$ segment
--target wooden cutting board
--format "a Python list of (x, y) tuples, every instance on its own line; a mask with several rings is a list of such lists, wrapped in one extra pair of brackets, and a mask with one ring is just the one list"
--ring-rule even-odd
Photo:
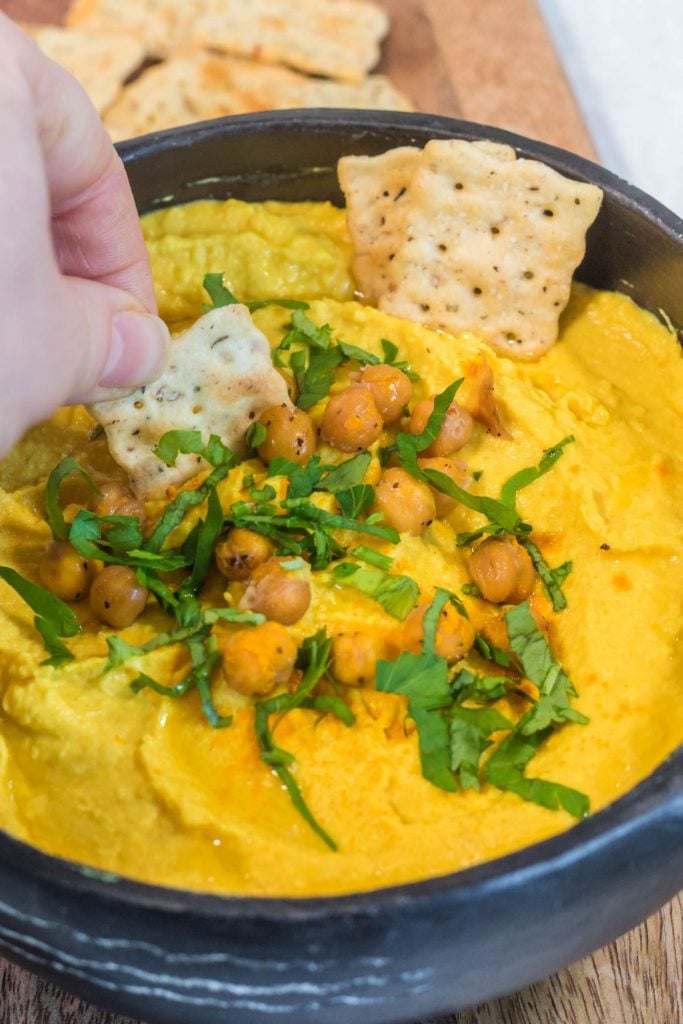
[[(597, 155), (534, 0), (377, 0), (392, 17), (392, 32), (384, 47), (380, 69), (408, 94), (421, 111), (454, 116), (515, 131), (596, 159)], [(508, 997), (425, 1024), (683, 1024), (683, 903), (680, 896), (630, 934), (548, 979)], [(0, 1024), (135, 1024), (130, 1019), (102, 1012), (0, 958)], [(59, 21), (68, 4), (65, 0), (0, 0), (0, 9), (18, 20)]]

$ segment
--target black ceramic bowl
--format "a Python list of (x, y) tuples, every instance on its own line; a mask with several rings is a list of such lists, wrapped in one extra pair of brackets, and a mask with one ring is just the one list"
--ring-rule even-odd
[[(139, 884), (46, 855), (0, 834), (0, 949), (9, 957), (94, 1002), (160, 1024), (271, 1024), (275, 1021), (318, 1024), (387, 1024), (455, 1010), (521, 987), (603, 945), (647, 916), (683, 886), (683, 749), (628, 794), (565, 834), (481, 866), (424, 882), (346, 897), (307, 899), (261, 899), (218, 897)], [(220, 120), (146, 137), (120, 146), (141, 212), (198, 198), (235, 196), (252, 200), (340, 199), (334, 168), (339, 157), (349, 153), (375, 154), (395, 145), (423, 144), (432, 137), (489, 138), (513, 145), (520, 155), (543, 160), (570, 177), (598, 183), (606, 193), (603, 208), (589, 235), (587, 257), (577, 276), (594, 285), (628, 292), (637, 302), (683, 326), (683, 223), (659, 204), (606, 171), (566, 152), (489, 128), (431, 116), (341, 111), (280, 112)]]

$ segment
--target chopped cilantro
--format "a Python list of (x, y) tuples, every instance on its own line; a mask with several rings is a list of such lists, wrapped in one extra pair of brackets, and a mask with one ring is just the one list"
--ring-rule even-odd
[(62, 643), (60, 638), (74, 637), (82, 629), (79, 620), (67, 604), (41, 586), (28, 580), (15, 570), (5, 566), (0, 566), (0, 577), (17, 592), (35, 614), (34, 625), (40, 634), (47, 652), (50, 656), (43, 664), (57, 667), (74, 658), (72, 652)]
[(99, 493), (99, 489), (85, 469), (79, 464), (75, 458), (68, 456), (61, 460), (49, 475), (45, 490), (45, 497), (46, 519), (55, 540), (64, 541), (68, 539), (69, 528), (64, 519), (60, 503), (60, 491), (62, 482), (70, 475), (74, 473), (79, 473), (93, 492)]

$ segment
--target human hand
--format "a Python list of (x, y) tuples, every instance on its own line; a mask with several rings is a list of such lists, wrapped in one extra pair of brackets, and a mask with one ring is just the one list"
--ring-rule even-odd
[(62, 404), (106, 398), (109, 388), (133, 388), (157, 377), (166, 363), (170, 344), (169, 332), (158, 316), (147, 254), (124, 167), (86, 93), (74, 79), (40, 52), (35, 43), (0, 12), (0, 135), (3, 145), (0, 179), (0, 456), (33, 424)]

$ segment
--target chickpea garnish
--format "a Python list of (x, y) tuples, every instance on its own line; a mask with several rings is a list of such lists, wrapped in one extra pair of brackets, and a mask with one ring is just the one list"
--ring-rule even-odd
[(248, 583), (239, 604), (240, 609), (253, 611), (263, 614), (270, 620), (286, 625), (290, 625), (298, 621), (308, 609), (311, 599), (311, 589), (309, 581), (297, 575), (294, 571), (281, 568), (281, 562), (287, 559), (271, 558), (255, 569)]
[(349, 686), (358, 687), (375, 683), (377, 661), (385, 656), (385, 644), (383, 638), (359, 631), (339, 633), (333, 640), (331, 655), (331, 674), (339, 683)]
[(144, 610), (148, 597), (148, 590), (138, 582), (134, 570), (128, 566), (108, 565), (98, 575), (91, 586), (89, 598), (90, 606), (95, 615), (104, 623), (116, 629), (121, 629), (131, 625)]
[(293, 672), (297, 655), (297, 645), (286, 629), (277, 622), (268, 622), (257, 626), (229, 632), (219, 628), (214, 631), (222, 658), (221, 668), (226, 684), (244, 695), (265, 695), (276, 687), (286, 684)]
[(303, 411), (283, 403), (265, 410), (259, 418), (259, 422), (266, 428), (266, 437), (257, 450), (260, 458), (268, 465), (273, 458), (285, 458), (304, 465), (314, 452), (316, 445), (316, 430), (312, 419)]
[(485, 599), (495, 603), (518, 604), (530, 596), (535, 584), (536, 576), (532, 561), (527, 551), (512, 537), (490, 537), (480, 543), (470, 557), (469, 569), (472, 579)]
[(114, 482), (106, 482), (100, 488), (100, 493), (93, 495), (89, 504), (90, 510), (100, 516), (109, 516), (114, 515), (129, 516), (141, 519), (144, 513), (144, 507), (143, 502), (136, 498), (128, 488), (121, 484)]
[(412, 398), (413, 388), (411, 381), (405, 373), (396, 367), (384, 364), (364, 366), (359, 375), (359, 382), (370, 390), (376, 406), (384, 423), (394, 423), (401, 417), (404, 408)]
[[(442, 457), (425, 458), (419, 457), (418, 464), (422, 470), (429, 469), (442, 473), (455, 483), (464, 488), (469, 484), (470, 480), (467, 473), (467, 467), (465, 463), (457, 459)], [(430, 484), (435, 503), (437, 517), (443, 517), (449, 515), (458, 504), (457, 500), (445, 494)]]
[[(473, 420), (469, 413), (460, 406), (457, 402), (453, 401), (446, 412), (445, 418), (441, 427), (434, 440), (422, 454), (428, 457), (446, 457), (451, 455), (462, 448), (470, 440), (473, 430)], [(408, 432), (417, 436), (423, 432), (434, 409), (434, 396), (416, 403), (407, 426)]]
[(430, 488), (426, 483), (417, 480), (410, 474), (401, 468), (396, 467), (387, 469), (383, 472), (375, 491), (375, 501), (371, 512), (380, 512), (383, 517), (383, 525), (391, 527), (400, 532), (405, 532), (415, 535), (420, 535), (434, 519), (436, 515), (435, 501)]
[[(460, 660), (468, 653), (474, 641), (475, 631), (470, 621), (460, 614), (451, 603), (446, 603), (440, 613), (436, 635), (435, 649), (437, 655), (444, 658), (450, 663)], [(413, 653), (421, 653), (424, 636), (424, 617), (431, 604), (422, 602), (412, 610), (403, 624), (402, 636), (403, 648)]]
[(80, 553), (67, 541), (52, 541), (46, 548), (45, 553), (39, 565), (39, 577), (43, 586), (56, 596), (65, 601), (79, 601), (86, 597), (96, 574), (96, 566), (91, 559), (87, 558)]
[(328, 444), (343, 451), (350, 452), (359, 451), (370, 446), (381, 434), (384, 425), (371, 391), (364, 387), (355, 386), (348, 388), (339, 394), (330, 397), (324, 412), (321, 425), (321, 437)]
[(259, 566), (268, 560), (273, 554), (273, 545), (268, 539), (252, 531), (243, 528), (235, 527), (229, 534), (218, 542), (215, 549), (215, 562), (220, 573), (227, 579), (233, 581), (243, 581), (249, 578)]

